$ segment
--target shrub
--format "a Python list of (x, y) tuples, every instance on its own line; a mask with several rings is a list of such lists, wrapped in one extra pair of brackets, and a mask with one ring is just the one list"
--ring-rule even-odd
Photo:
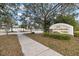
[(35, 34), (35, 32), (31, 32), (31, 34)]
[(52, 36), (53, 38), (63, 40), (68, 40), (72, 38), (72, 36), (67, 34), (54, 34), (53, 32)]
[(52, 33), (56, 34), (60, 34), (61, 33), (55, 31)]
[(79, 31), (75, 31), (74, 34), (75, 37), (79, 37)]
[(64, 40), (69, 40), (73, 37), (72, 36), (67, 34), (63, 34), (57, 33), (59, 34), (55, 33), (51, 33), (53, 34), (48, 33), (44, 33), (44, 36), (50, 37), (55, 39)]
[(49, 33), (47, 32), (42, 33), (45, 35), (43, 36), (49, 36)]

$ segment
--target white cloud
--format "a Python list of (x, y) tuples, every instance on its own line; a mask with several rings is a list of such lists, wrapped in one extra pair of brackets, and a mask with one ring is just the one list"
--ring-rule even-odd
[(23, 6), (22, 4), (19, 8), (22, 10), (25, 10), (24, 4)]
[(18, 13), (18, 16), (22, 16), (22, 13)]

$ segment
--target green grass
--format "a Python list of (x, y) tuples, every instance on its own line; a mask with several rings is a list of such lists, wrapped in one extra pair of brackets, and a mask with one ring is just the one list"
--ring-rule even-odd
[(0, 36), (0, 55), (3, 56), (22, 56), (23, 55), (20, 44), (18, 40), (17, 35), (7, 35), (9, 36), (4, 35), (2, 36)]
[(42, 34), (25, 34), (34, 40), (52, 49), (62, 54), (62, 55), (69, 56), (79, 56), (79, 39), (73, 38), (70, 40), (61, 40), (55, 39), (51, 37), (46, 37)]

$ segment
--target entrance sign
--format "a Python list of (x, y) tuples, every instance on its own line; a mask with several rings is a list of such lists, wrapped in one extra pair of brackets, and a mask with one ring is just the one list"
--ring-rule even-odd
[(55, 24), (51, 26), (50, 26), (49, 30), (50, 28), (50, 32), (54, 33), (52, 32), (58, 32), (63, 34), (67, 34), (74, 35), (73, 32), (73, 26), (72, 26), (68, 24), (62, 23), (59, 23)]

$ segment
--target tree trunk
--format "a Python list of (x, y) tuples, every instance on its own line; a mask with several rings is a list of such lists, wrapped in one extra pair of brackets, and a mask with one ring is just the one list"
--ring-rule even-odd
[(44, 26), (43, 24), (44, 28), (43, 26), (44, 32), (48, 32), (49, 31), (47, 27), (48, 26), (47, 21), (45, 16), (44, 21)]
[(8, 35), (8, 26), (5, 27), (6, 35)]
[(32, 33), (32, 28), (30, 28), (30, 32)]
[(32, 26), (30, 26), (30, 31), (32, 34)]
[(13, 27), (11, 27), (11, 32), (13, 32)]
[(11, 24), (11, 32), (13, 32), (13, 24)]

